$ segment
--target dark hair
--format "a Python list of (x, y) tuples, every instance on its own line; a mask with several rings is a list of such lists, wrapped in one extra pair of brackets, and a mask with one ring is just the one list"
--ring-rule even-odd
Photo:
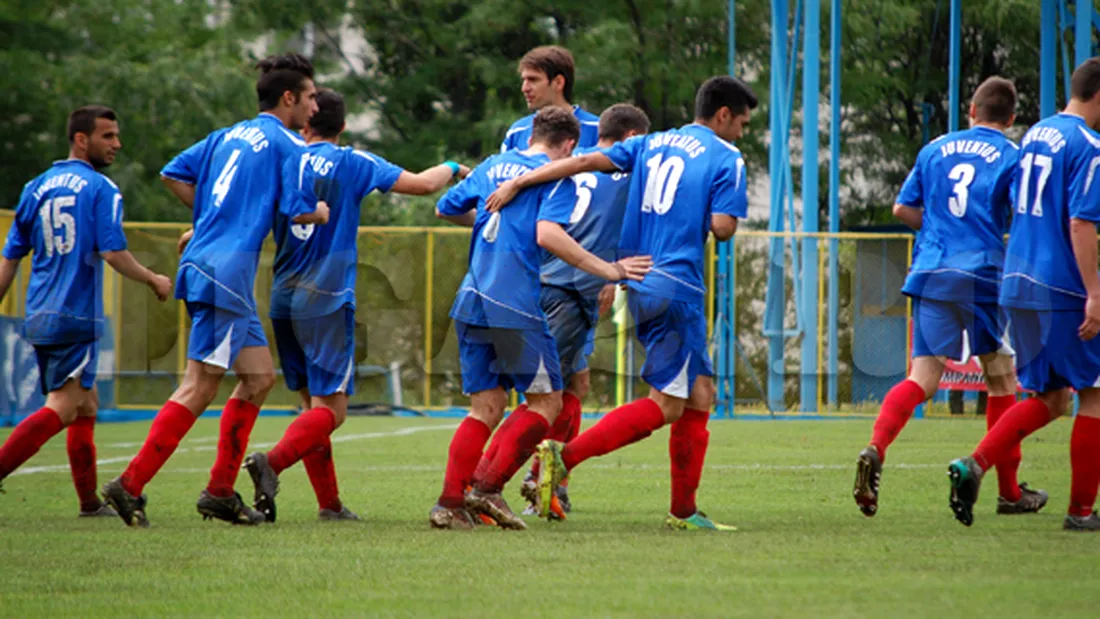
[(1071, 94), (1072, 98), (1084, 101), (1088, 101), (1094, 98), (1100, 90), (1100, 57), (1092, 57), (1076, 68), (1071, 77)]
[(77, 109), (72, 112), (69, 117), (67, 127), (68, 138), (70, 143), (73, 142), (76, 134), (81, 133), (90, 136), (94, 133), (96, 126), (96, 120), (101, 118), (117, 122), (117, 116), (113, 109), (105, 106), (97, 105), (89, 105)]
[(270, 56), (257, 63), (256, 68), (261, 69), (261, 75), (257, 83), (256, 88), (261, 112), (276, 108), (285, 92), (290, 91), (297, 95), (302, 92), (306, 80), (314, 77), (314, 69), (310, 61), (302, 55), (295, 53), (290, 53), (277, 56)]
[(572, 102), (575, 64), (571, 52), (563, 47), (551, 45), (536, 47), (525, 54), (519, 63), (519, 70), (526, 68), (540, 71), (546, 74), (548, 82), (560, 75), (564, 77), (565, 81), (562, 93), (565, 100)]
[(318, 109), (309, 120), (309, 127), (315, 133), (324, 138), (333, 138), (339, 135), (344, 128), (345, 123), (346, 107), (343, 97), (338, 93), (330, 89), (325, 88), (318, 90), (316, 101)]
[(710, 120), (723, 107), (727, 107), (732, 114), (739, 115), (758, 106), (758, 99), (749, 86), (736, 78), (728, 76), (715, 76), (704, 82), (697, 92), (695, 107), (695, 117), (701, 120)]
[(983, 81), (974, 94), (972, 101), (976, 109), (976, 117), (978, 121), (1005, 124), (1009, 123), (1014, 116), (1017, 102), (1017, 94), (1016, 89), (1012, 81), (998, 76), (994, 76)]
[(634, 105), (626, 103), (620, 103), (610, 106), (599, 117), (599, 139), (618, 141), (624, 139), (626, 133), (632, 130), (642, 135), (649, 132), (650, 122), (644, 111)]
[(532, 126), (531, 143), (541, 142), (553, 147), (561, 144), (567, 140), (578, 140), (580, 132), (580, 124), (570, 109), (553, 106), (548, 106), (538, 111), (534, 118)]

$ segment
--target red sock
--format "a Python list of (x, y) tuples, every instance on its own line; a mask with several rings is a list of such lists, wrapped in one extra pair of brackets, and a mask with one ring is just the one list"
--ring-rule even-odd
[(94, 441), (95, 417), (78, 416), (68, 428), (67, 435), (67, 450), (73, 482), (80, 502), (82, 511), (95, 511), (100, 507), (101, 503), (97, 493), (96, 447)]
[(1071, 464), (1072, 468), (1071, 499), (1068, 512), (1072, 516), (1085, 517), (1092, 513), (1100, 484), (1100, 418), (1083, 416), (1079, 414), (1076, 418), (1071, 436)]
[(874, 425), (872, 438), (870, 444), (877, 448), (880, 456), (884, 461), (886, 451), (909, 420), (916, 408), (927, 399), (924, 390), (918, 383), (907, 379), (891, 388), (884, 399), (878, 416)]
[(562, 398), (562, 408), (558, 416), (555, 420), (546, 438), (562, 442), (567, 442), (577, 435), (572, 434), (575, 420), (581, 416), (581, 402), (575, 395), (568, 392), (564, 392)]
[(136, 497), (140, 495), (144, 487), (155, 475), (174, 452), (181, 440), (191, 428), (197, 418), (188, 408), (176, 402), (169, 400), (162, 408), (154, 419), (147, 437), (142, 447), (120, 478), (122, 487), (130, 494)]
[(990, 467), (997, 464), (1007, 458), (1014, 448), (1018, 447), (1024, 438), (1051, 422), (1050, 413), (1045, 403), (1036, 396), (1011, 406), (1001, 417), (993, 428), (989, 430), (972, 455), (983, 470), (988, 471)]
[(277, 475), (300, 460), (329, 437), (336, 428), (336, 419), (334, 413), (326, 407), (317, 407), (303, 413), (292, 422), (277, 445), (267, 453), (268, 462)]
[(506, 436), (501, 433), (499, 449), (482, 474), (473, 476), (474, 486), (481, 492), (500, 492), (504, 486), (533, 454), (537, 446), (545, 437), (550, 428), (549, 422), (540, 414), (525, 407), (514, 411), (510, 418), (513, 422)]
[(17, 425), (0, 449), (0, 479), (5, 478), (35, 454), (51, 438), (60, 432), (64, 426), (57, 412), (47, 407), (43, 407)]
[(671, 506), (670, 513), (677, 518), (687, 518), (697, 513), (696, 494), (700, 481), (710, 434), (706, 428), (709, 417), (709, 411), (686, 409), (680, 419), (671, 425), (669, 444), (669, 450), (671, 469)]
[[(1021, 448), (1018, 443), (1010, 450), (1009, 454), (996, 465), (999, 489), (999, 496), (1010, 502), (1017, 502), (1022, 496), (1017, 478), (1017, 474), (1022, 457)], [(1007, 410), (1016, 403), (1016, 395), (988, 396), (986, 411), (987, 430), (991, 430)]]
[(438, 502), (441, 506), (449, 508), (458, 508), (463, 506), (465, 489), (469, 483), (480, 458), (485, 445), (492, 431), (485, 423), (468, 415), (457, 428), (450, 444), (447, 467), (442, 492)]
[(342, 509), (342, 504), (340, 500), (332, 454), (331, 442), (329, 437), (325, 436), (319, 445), (308, 452), (302, 457), (302, 461), (315, 493), (318, 503), (319, 509), (327, 509), (339, 513)]
[(562, 457), (566, 468), (570, 470), (587, 459), (605, 454), (648, 437), (654, 431), (663, 426), (665, 422), (664, 416), (658, 404), (649, 398), (643, 398), (613, 410), (602, 417), (597, 424), (566, 445), (562, 452)]
[(568, 433), (564, 441), (567, 443), (575, 439), (579, 435), (582, 422), (583, 413), (580, 407), (580, 403), (578, 403), (578, 407), (577, 414), (573, 416), (571, 425)]
[(478, 478), (486, 474), (491, 463), (498, 453), (500, 448), (502, 439), (511, 431), (517, 413), (528, 410), (525, 403), (519, 405), (512, 413), (508, 415), (496, 430), (488, 447), (480, 458), (475, 469), (469, 479)]
[(259, 407), (245, 400), (231, 397), (223, 410), (220, 422), (216, 459), (211, 471), (207, 489), (210, 494), (220, 497), (233, 496), (235, 483), (244, 458), (251, 432), (259, 413)]

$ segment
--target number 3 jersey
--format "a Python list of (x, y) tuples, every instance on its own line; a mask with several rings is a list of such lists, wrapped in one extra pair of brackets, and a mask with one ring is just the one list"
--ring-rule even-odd
[(631, 175), (630, 195), (621, 228), (620, 247), (625, 255), (651, 255), (655, 266), (642, 282), (629, 282), (630, 288), (664, 298), (701, 303), (705, 295), (704, 272), (704, 249), (713, 213), (740, 218), (747, 216), (747, 194), (744, 161), (739, 150), (704, 125), (690, 124), (678, 129), (628, 139), (603, 151), (619, 169)]
[(281, 174), (285, 161), (291, 157), (296, 163), (306, 144), (299, 136), (288, 130), (278, 118), (263, 112), (257, 117), (214, 132), (178, 155), (161, 170), (162, 176), (195, 185), (193, 208), (194, 236), (181, 256), (176, 285), (176, 298), (210, 305), (242, 315), (255, 314), (254, 282), (263, 241), (270, 231), (278, 201), (297, 187), (297, 175), (288, 178)]
[(31, 275), (27, 292), (25, 319), (23, 333), (26, 340), (35, 346), (74, 343), (97, 340), (103, 334), (102, 281), (102, 262), (99, 253), (126, 250), (127, 242), (122, 228), (123, 212), (122, 197), (116, 184), (80, 159), (55, 162), (52, 167), (24, 187), (3, 252), (5, 258), (17, 260), (33, 251)]
[(1008, 244), (1001, 295), (1001, 304), (1007, 307), (1036, 310), (1081, 310), (1087, 297), (1073, 251), (1069, 231), (1071, 218), (1100, 224), (1100, 135), (1088, 127), (1081, 117), (1059, 113), (1036, 124), (1025, 134), (1013, 184), (1015, 212)]
[(917, 235), (912, 266), (901, 291), (908, 296), (946, 301), (997, 303), (1004, 253), (1004, 238), (1010, 205), (1010, 188), (1020, 149), (1000, 131), (985, 126), (942, 135), (922, 149), (896, 200), (899, 205), (922, 209), (922, 226)]

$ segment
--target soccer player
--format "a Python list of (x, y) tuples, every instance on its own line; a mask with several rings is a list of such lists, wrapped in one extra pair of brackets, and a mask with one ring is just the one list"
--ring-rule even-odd
[[(539, 246), (557, 255), (570, 264), (609, 281), (641, 279), (650, 267), (649, 257), (632, 257), (612, 264), (587, 252), (564, 231), (577, 204), (576, 190), (565, 180), (518, 194), (516, 206), (504, 213), (488, 213), (482, 205), (500, 183), (555, 160), (570, 156), (579, 134), (579, 123), (568, 110), (550, 106), (536, 114), (529, 149), (493, 155), (442, 197), (437, 206), (437, 215), (459, 225), (473, 226), (468, 271), (461, 284), (451, 311), (458, 337), (464, 391), (471, 396), (471, 412), (457, 429), (450, 446), (442, 495), (429, 516), (433, 528), (467, 529), (475, 524), (471, 512), (489, 516), (504, 528), (525, 529), (527, 524), (512, 512), (500, 494), (505, 483), (521, 468), (551, 427), (561, 408), (562, 379), (555, 344), (539, 302)], [(513, 388), (525, 394), (525, 403), (519, 406), (497, 432), (485, 458), (481, 459), (483, 446), (503, 416), (509, 389)], [(463, 496), (468, 484), (473, 490)]]
[(34, 346), (45, 405), (18, 425), (0, 448), (0, 483), (67, 426), (67, 450), (82, 517), (117, 516), (114, 510), (101, 503), (96, 493), (96, 450), (93, 431), (99, 402), (95, 385), (97, 362), (97, 339), (103, 335), (102, 261), (125, 277), (148, 285), (161, 302), (171, 293), (171, 280), (144, 267), (129, 253), (123, 227), (123, 201), (118, 187), (100, 171), (110, 165), (121, 148), (116, 112), (104, 106), (86, 106), (71, 112), (68, 122), (69, 158), (59, 161), (24, 187), (0, 262), (0, 299), (10, 288), (22, 258), (32, 252), (32, 269), (27, 293), (23, 337)]
[(637, 336), (647, 351), (641, 376), (652, 387), (649, 396), (616, 409), (564, 447), (556, 441), (546, 441), (538, 447), (540, 463), (539, 491), (540, 515), (548, 516), (554, 489), (578, 464), (643, 439), (665, 424), (672, 424), (669, 444), (672, 484), (672, 506), (665, 525), (675, 529), (733, 530), (729, 526), (716, 524), (697, 510), (695, 500), (709, 437), (706, 426), (714, 399), (713, 371), (707, 347), (704, 305), (704, 248), (709, 230), (721, 241), (733, 237), (738, 220), (748, 214), (744, 159), (732, 142), (739, 138), (758, 100), (747, 85), (733, 77), (719, 76), (707, 80), (697, 92), (694, 123), (673, 130), (632, 138), (611, 147), (548, 165), (503, 184), (486, 206), (496, 211), (521, 189), (584, 172), (631, 172), (631, 192), (621, 231), (620, 248), (625, 253), (651, 254), (655, 265), (645, 280), (629, 283), (628, 305), (637, 325)]
[[(1004, 236), (1011, 206), (1010, 189), (1020, 149), (1004, 135), (1015, 119), (1016, 91), (1012, 81), (991, 76), (977, 88), (969, 109), (971, 128), (939, 137), (923, 148), (892, 209), (897, 217), (920, 233), (916, 238), (915, 257), (902, 291), (912, 299), (913, 323), (912, 365), (909, 377), (892, 388), (884, 399), (869, 445), (859, 453), (853, 496), (862, 513), (870, 518), (877, 512), (882, 466), (887, 449), (913, 414), (914, 409), (936, 393), (947, 360), (977, 356), (982, 365), (989, 395), (986, 418), (988, 428), (993, 428), (1004, 412), (1016, 402), (1016, 383), (1011, 354), (997, 304), (1004, 254)], [(1018, 448), (998, 465), (999, 493), (997, 514), (1037, 513), (1047, 502), (1047, 493), (1016, 482), (1021, 456)]]
[[(560, 412), (546, 438), (567, 443), (579, 434), (582, 403), (590, 388), (587, 357), (590, 353), (601, 309), (606, 310), (614, 296), (614, 285), (576, 268), (549, 252), (542, 252), (540, 303), (555, 341), (565, 385)], [(614, 260), (618, 252), (619, 236), (629, 190), (629, 175), (619, 172), (610, 173), (596, 172), (575, 176), (576, 204), (565, 231), (587, 251), (606, 260)], [(634, 136), (647, 134), (650, 120), (641, 109), (629, 104), (615, 104), (601, 114), (599, 124), (599, 141), (594, 148), (576, 148), (573, 154), (581, 154), (608, 147)], [(524, 513), (532, 513), (537, 500), (537, 459), (524, 481), (521, 492), (531, 505)], [(572, 510), (565, 480), (555, 491), (563, 512), (567, 513)]]
[(1016, 367), (1020, 385), (1037, 395), (1012, 406), (989, 431), (970, 456), (953, 461), (948, 468), (951, 482), (950, 504), (957, 520), (971, 526), (983, 472), (1012, 459), (1022, 440), (1065, 412), (1073, 388), (1079, 396), (1079, 407), (1070, 442), (1072, 476), (1069, 508), (1062, 525), (1065, 530), (1100, 531), (1100, 518), (1093, 510), (1100, 480), (1100, 386), (1100, 280), (1097, 271), (1097, 224), (1100, 220), (1100, 132), (1100, 58), (1091, 58), (1078, 67), (1071, 76), (1071, 99), (1063, 112), (1035, 124), (1024, 136), (1013, 185), (1015, 205), (1000, 293), (1000, 304), (1007, 309), (1010, 336), (1016, 351)]
[(571, 51), (559, 46), (540, 46), (529, 51), (519, 62), (519, 70), (522, 83), (522, 91), (531, 114), (514, 122), (507, 132), (501, 146), (501, 152), (527, 149), (532, 135), (533, 120), (538, 110), (551, 106), (571, 110), (581, 125), (576, 147), (594, 147), (598, 140), (598, 117), (571, 103), (573, 93), (575, 64)]
[[(244, 461), (256, 488), (255, 506), (269, 522), (275, 522), (278, 475), (301, 459), (317, 496), (321, 520), (359, 520), (358, 516), (340, 502), (329, 436), (346, 420), (349, 395), (353, 393), (355, 330), (357, 243), (361, 201), (374, 190), (421, 196), (441, 190), (454, 176), (465, 176), (469, 169), (449, 161), (415, 175), (373, 154), (337, 144), (345, 127), (345, 104), (343, 98), (333, 90), (321, 89), (317, 96), (317, 109), (304, 132), (309, 147), (299, 160), (287, 159), (283, 176), (298, 179), (297, 194), (282, 200), (273, 226), (277, 246), (270, 314), (281, 365), (288, 388), (301, 394), (307, 412), (297, 417), (272, 451), (254, 453)], [(313, 212), (321, 200), (329, 207), (329, 223), (320, 226), (295, 224), (292, 218)]]
[[(316, 108), (312, 64), (295, 53), (261, 60), (257, 92), (261, 113), (257, 117), (214, 132), (176, 157), (162, 171), (163, 180), (172, 192), (193, 211), (194, 232), (182, 253), (177, 279), (176, 297), (185, 301), (192, 325), (188, 347), (188, 362), (183, 381), (155, 418), (145, 443), (122, 475), (104, 486), (102, 493), (128, 525), (148, 526), (142, 490), (164, 464), (197, 419), (215, 399), (225, 371), (233, 368), (239, 380), (221, 415), (217, 454), (208, 485), (200, 494), (196, 509), (205, 518), (215, 518), (238, 524), (257, 524), (264, 521), (263, 515), (244, 504), (234, 486), (259, 409), (274, 382), (273, 361), (257, 314), (253, 288), (262, 244), (269, 231), (283, 189), (280, 174), (287, 159), (298, 161), (305, 144), (295, 132), (303, 128)], [(312, 223), (324, 214), (320, 212), (299, 218), (299, 223)]]

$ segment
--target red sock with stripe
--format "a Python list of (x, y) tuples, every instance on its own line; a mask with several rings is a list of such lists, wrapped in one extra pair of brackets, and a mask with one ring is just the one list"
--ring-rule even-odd
[(492, 439), (488, 448), (480, 458), (473, 473), (470, 477), (471, 480), (486, 474), (491, 463), (498, 453), (500, 448), (502, 439), (510, 432), (516, 418), (516, 414), (527, 409), (526, 404), (522, 403), (514, 411), (507, 416), (492, 435)]
[[(1020, 490), (1017, 475), (1022, 458), (1021, 446), (1017, 444), (1009, 452), (1007, 456), (996, 465), (999, 490), (999, 496), (1010, 502), (1015, 502), (1021, 499), (1022, 494)], [(987, 430), (992, 429), (1008, 409), (1016, 404), (1016, 395), (1006, 395), (1004, 396), (989, 396), (987, 400), (986, 412)]]
[(229, 497), (233, 495), (235, 485), (247, 448), (251, 432), (259, 413), (259, 407), (245, 400), (231, 397), (223, 410), (220, 421), (216, 460), (211, 470), (209, 483), (207, 489), (210, 494), (219, 497)]
[(145, 486), (155, 475), (175, 451), (182, 439), (193, 425), (197, 418), (188, 408), (176, 402), (169, 400), (158, 413), (153, 422), (144, 444), (122, 475), (120, 479), (122, 487), (130, 494), (136, 497), (141, 494)]
[(972, 455), (984, 471), (988, 471), (991, 467), (1005, 460), (1012, 453), (1014, 448), (1018, 448), (1023, 439), (1051, 422), (1050, 412), (1046, 404), (1039, 398), (1033, 397), (1011, 406), (1001, 417), (992, 429), (988, 431)]
[(596, 425), (582, 433), (562, 449), (562, 458), (567, 469), (571, 470), (582, 462), (590, 458), (600, 456), (645, 438), (664, 425), (665, 419), (660, 407), (653, 399), (643, 398), (613, 410), (602, 417)]
[(581, 416), (581, 401), (573, 394), (565, 391), (562, 396), (562, 409), (552, 425), (548, 433), (546, 438), (566, 443), (577, 435), (572, 433), (576, 421)]
[(669, 450), (671, 470), (671, 504), (670, 513), (677, 518), (688, 518), (697, 512), (696, 494), (701, 478), (707, 448), (709, 441), (709, 432), (706, 427), (709, 419), (709, 411), (686, 409), (680, 419), (670, 425)]
[(343, 507), (340, 499), (332, 453), (331, 439), (326, 435), (319, 444), (305, 454), (301, 459), (317, 498), (319, 509), (326, 509), (339, 513)]
[(43, 407), (19, 423), (8, 437), (0, 449), (0, 479), (5, 478), (34, 455), (51, 438), (60, 432), (64, 426), (57, 412), (47, 407)]
[(500, 492), (503, 487), (533, 454), (537, 446), (546, 436), (550, 428), (549, 422), (540, 414), (522, 406), (511, 414), (510, 418), (512, 422), (506, 432), (499, 432), (499, 447), (491, 460), (486, 467), (474, 475), (473, 484), (478, 491), (488, 493)]
[(907, 379), (891, 388), (884, 399), (878, 416), (874, 425), (872, 438), (870, 444), (877, 448), (880, 456), (884, 461), (887, 448), (892, 444), (911, 417), (916, 407), (926, 400), (925, 392), (919, 384), (911, 380)]
[(485, 423), (471, 416), (467, 416), (456, 430), (450, 445), (442, 493), (437, 504), (447, 508), (461, 508), (464, 504), (464, 492), (470, 481), (492, 431)]
[(328, 442), (330, 436), (336, 427), (335, 413), (326, 407), (317, 407), (302, 413), (288, 427), (280, 441), (267, 453), (268, 463), (277, 474), (290, 467), (324, 442)]
[(97, 494), (97, 481), (96, 448), (94, 441), (94, 432), (96, 417), (78, 416), (68, 428), (66, 445), (72, 478), (81, 506), (81, 511), (90, 512), (99, 509), (101, 502)]
[(1075, 420), (1071, 436), (1071, 464), (1072, 468), (1071, 497), (1068, 513), (1074, 516), (1085, 517), (1092, 513), (1100, 484), (1100, 418), (1078, 415)]

